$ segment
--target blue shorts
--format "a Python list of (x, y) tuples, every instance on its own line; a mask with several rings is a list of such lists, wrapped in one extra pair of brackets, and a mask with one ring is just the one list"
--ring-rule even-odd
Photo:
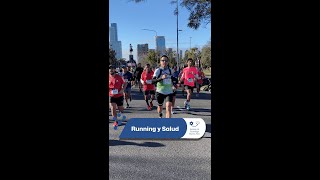
[(126, 94), (131, 93), (131, 86), (130, 88), (126, 88), (124, 91), (124, 93), (128, 93)]

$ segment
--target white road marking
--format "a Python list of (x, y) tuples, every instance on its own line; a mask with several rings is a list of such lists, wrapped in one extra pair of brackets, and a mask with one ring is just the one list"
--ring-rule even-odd
[(177, 108), (181, 111), (185, 111), (185, 109), (180, 107), (181, 106), (177, 106)]

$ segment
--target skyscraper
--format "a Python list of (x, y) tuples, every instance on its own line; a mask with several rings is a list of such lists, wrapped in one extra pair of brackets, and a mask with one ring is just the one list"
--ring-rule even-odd
[(160, 56), (165, 54), (166, 47), (165, 46), (165, 37), (163, 36), (157, 36), (156, 39), (156, 51), (160, 53)]
[(138, 63), (142, 62), (142, 60), (148, 53), (148, 49), (149, 51), (148, 46), (148, 44), (138, 44), (137, 47)]
[(117, 59), (121, 59), (122, 57), (122, 46), (121, 41), (118, 41), (117, 28), (117, 24), (115, 23), (111, 23), (111, 26), (109, 28), (110, 40), (109, 38), (110, 43), (109, 43), (111, 48), (116, 51), (116, 57)]

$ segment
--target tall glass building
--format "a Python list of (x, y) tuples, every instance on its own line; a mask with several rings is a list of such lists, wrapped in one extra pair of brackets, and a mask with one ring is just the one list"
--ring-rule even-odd
[(111, 23), (111, 26), (109, 28), (109, 42), (110, 48), (112, 48), (116, 53), (116, 57), (117, 59), (121, 59), (122, 57), (122, 46), (121, 41), (118, 41), (117, 26), (117, 24), (115, 23)]
[(166, 47), (165, 46), (165, 37), (163, 36), (156, 36), (156, 51), (160, 52), (160, 56), (165, 54)]

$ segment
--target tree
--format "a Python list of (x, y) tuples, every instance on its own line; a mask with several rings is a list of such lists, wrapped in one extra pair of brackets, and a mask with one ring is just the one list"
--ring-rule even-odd
[(119, 60), (120, 66), (126, 66), (126, 60), (127, 59), (123, 58)]
[(146, 57), (142, 59), (142, 63), (140, 64), (145, 64), (149, 63), (152, 67), (156, 66), (158, 64), (159, 54), (159, 53), (154, 52), (156, 51), (149, 51)]
[(171, 51), (165, 50), (165, 54), (168, 56), (169, 60), (168, 65), (171, 67), (175, 66), (177, 64), (176, 61), (176, 56), (175, 58), (176, 54), (176, 51)]
[(115, 65), (117, 61), (116, 56), (115, 58), (116, 54), (116, 53), (113, 49), (109, 48), (109, 65)]
[(210, 41), (202, 48), (201, 57), (201, 63), (203, 66), (207, 66), (211, 67), (211, 60), (212, 62), (211, 55), (211, 41)]
[[(189, 19), (188, 27), (189, 27), (196, 30), (197, 29), (199, 28), (201, 24), (205, 24), (206, 25), (210, 23), (211, 23), (211, 0), (181, 0), (180, 6), (186, 8), (190, 13), (188, 20)], [(130, 0), (128, 1), (133, 1), (136, 3), (144, 2), (147, 0)], [(179, 0), (174, 0), (169, 3), (174, 4), (178, 3)], [(178, 15), (178, 11), (177, 7), (174, 11), (174, 15)]]

